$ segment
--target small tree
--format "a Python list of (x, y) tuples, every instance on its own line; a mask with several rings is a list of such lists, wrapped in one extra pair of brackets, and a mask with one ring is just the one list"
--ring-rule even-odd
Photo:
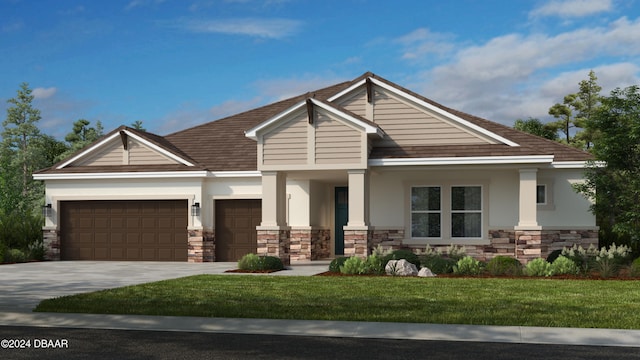
[(625, 89), (617, 89), (611, 92), (611, 96), (602, 98), (602, 104), (589, 120), (587, 126), (598, 134), (592, 152), (598, 161), (604, 162), (607, 166), (599, 166), (595, 162), (586, 170), (584, 183), (575, 186), (578, 191), (594, 201), (591, 209), (598, 219), (602, 227), (609, 229), (617, 236), (623, 239), (628, 238), (637, 245), (640, 240), (640, 94), (638, 86), (632, 86)]
[(538, 118), (530, 118), (526, 120), (518, 119), (515, 121), (514, 128), (518, 130), (542, 137), (551, 140), (557, 141), (558, 139), (557, 131), (553, 127), (546, 124), (542, 123)]

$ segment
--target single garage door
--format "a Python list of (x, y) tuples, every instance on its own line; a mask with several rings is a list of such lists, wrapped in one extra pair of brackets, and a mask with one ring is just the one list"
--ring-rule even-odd
[(61, 202), (60, 214), (61, 224), (61, 260), (113, 260), (136, 261), (187, 261), (188, 245), (187, 233), (188, 219), (187, 200), (148, 200), (140, 201), (69, 201)]
[(257, 252), (257, 237), (256, 226), (260, 225), (262, 216), (261, 203), (261, 199), (239, 199), (235, 200), (215, 200), (215, 228), (216, 244), (215, 249), (216, 261), (237, 261), (245, 254)]

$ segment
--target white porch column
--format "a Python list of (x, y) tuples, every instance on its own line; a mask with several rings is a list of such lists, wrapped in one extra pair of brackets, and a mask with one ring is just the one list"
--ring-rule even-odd
[(272, 171), (267, 172), (262, 172), (262, 218), (261, 227), (277, 227), (286, 225), (286, 174), (282, 172)]
[(348, 170), (348, 180), (349, 190), (348, 194), (349, 212), (348, 227), (366, 227), (369, 222), (369, 178), (367, 170), (361, 169), (356, 170)]
[(537, 168), (529, 168), (525, 169), (520, 169), (519, 174), (520, 178), (519, 183), (519, 221), (516, 230), (539, 230), (540, 228), (537, 221), (537, 206), (536, 202), (537, 184)]

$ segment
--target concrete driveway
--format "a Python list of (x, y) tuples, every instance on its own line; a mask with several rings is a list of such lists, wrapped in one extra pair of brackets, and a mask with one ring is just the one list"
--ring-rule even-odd
[[(236, 262), (193, 263), (179, 262), (129, 262), (107, 261), (49, 261), (18, 264), (0, 265), (0, 312), (30, 312), (42, 300), (55, 297), (124, 286), (202, 274), (223, 274), (227, 270), (238, 268)], [(329, 262), (325, 261), (318, 261), (293, 265), (287, 270), (277, 272), (270, 274), (255, 274), (259, 276), (304, 276), (313, 275), (327, 270)], [(228, 275), (240, 275), (235, 272)]]
[(30, 312), (41, 300), (54, 297), (118, 287), (200, 274), (220, 274), (227, 270), (236, 268), (237, 263), (192, 263), (170, 262), (129, 262), (69, 261), (49, 261), (18, 264), (0, 265), (0, 312)]

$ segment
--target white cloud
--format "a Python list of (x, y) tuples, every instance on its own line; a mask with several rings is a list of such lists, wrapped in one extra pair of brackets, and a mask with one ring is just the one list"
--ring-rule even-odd
[(57, 88), (53, 87), (45, 88), (38, 87), (40, 88), (35, 88), (32, 90), (32, 94), (34, 97), (34, 99), (45, 99), (50, 98), (56, 94), (57, 92)]
[(400, 43), (405, 49), (402, 58), (407, 60), (424, 59), (424, 57), (431, 54), (440, 55), (444, 55), (449, 53), (454, 49), (454, 45), (452, 42), (453, 36), (451, 35), (431, 32), (429, 29), (423, 28), (419, 28), (395, 40), (395, 42)]
[(530, 17), (554, 16), (568, 18), (583, 17), (603, 12), (611, 11), (613, 6), (612, 0), (568, 0), (564, 1), (560, 0), (553, 0), (535, 9), (530, 12)]
[(172, 26), (196, 33), (216, 33), (236, 35), (243, 35), (262, 38), (267, 38), (278, 39), (287, 37), (296, 33), (302, 25), (302, 22), (295, 20), (279, 18), (266, 19), (254, 18), (238, 18), (234, 19), (202, 20), (183, 19), (173, 22)]
[[(634, 35), (640, 33), (640, 19), (631, 21), (623, 17), (604, 27), (579, 28), (553, 35), (540, 33), (530, 34), (512, 34), (496, 37), (482, 44), (464, 47), (457, 47), (448, 61), (427, 70), (410, 80), (409, 86), (445, 105), (505, 123), (511, 123), (515, 118), (544, 115), (549, 106), (562, 99), (564, 95), (576, 91), (578, 82), (586, 78), (589, 68), (580, 73), (555, 75), (559, 69), (568, 65), (586, 67), (591, 63), (602, 70), (602, 85), (604, 89), (607, 79), (626, 84), (638, 78), (637, 58), (640, 54), (640, 37)], [(616, 60), (619, 64), (611, 65), (612, 57), (621, 57), (628, 60)], [(424, 44), (417, 40), (410, 43), (418, 49)], [(535, 109), (543, 109), (539, 111), (533, 113)], [(571, 86), (573, 90), (566, 91)]]

